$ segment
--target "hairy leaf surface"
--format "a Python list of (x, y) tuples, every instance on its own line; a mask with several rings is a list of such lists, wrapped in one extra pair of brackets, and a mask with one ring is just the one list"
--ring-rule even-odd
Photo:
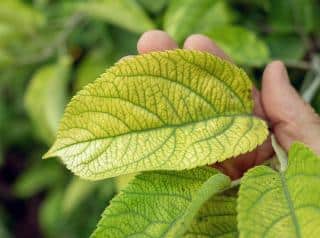
[(91, 238), (113, 237), (111, 238), (126, 237), (178, 237), (184, 234), (200, 208), (213, 194), (217, 193), (230, 186), (230, 179), (226, 176), (217, 172), (216, 170), (206, 167), (185, 171), (175, 172), (171, 171), (147, 172), (137, 176), (129, 184), (116, 198), (112, 200), (111, 205), (105, 210), (96, 230), (93, 234)]
[(236, 199), (235, 197), (220, 195), (215, 195), (207, 201), (201, 208), (196, 216), (193, 220), (190, 227), (183, 237), (188, 238), (210, 238), (214, 237), (225, 238), (234, 238), (238, 237), (237, 225), (236, 212)]
[(84, 13), (88, 15), (96, 18), (101, 19), (133, 32), (141, 33), (148, 30), (154, 28), (154, 24), (152, 22), (144, 12), (142, 8), (137, 4), (135, 0), (94, 0), (79, 4), (79, 10)]
[(56, 141), (45, 157), (59, 156), (74, 173), (82, 177), (90, 179), (99, 179), (141, 171), (154, 170), (177, 170), (188, 169), (224, 160), (233, 156), (252, 150), (264, 141), (268, 133), (265, 123), (251, 115), (253, 105), (251, 95), (252, 85), (245, 72), (232, 64), (210, 54), (196, 51), (174, 50), (176, 51), (158, 52), (138, 56), (123, 60), (110, 69), (97, 80), (80, 91), (69, 104), (62, 120)]
[(229, 7), (225, 1), (215, 0), (172, 0), (164, 17), (164, 28), (173, 38), (179, 42), (183, 41), (188, 35), (197, 32), (204, 32), (213, 29), (218, 26), (224, 25), (232, 22), (234, 18), (234, 14)]
[(266, 166), (259, 166), (252, 169), (246, 174), (242, 180), (240, 190), (238, 204), (238, 217), (240, 236), (245, 238), (256, 237), (317, 237), (320, 232), (320, 191), (319, 187), (320, 181), (320, 158), (302, 144), (295, 143), (291, 148), (289, 152), (289, 164), (286, 172), (277, 172)]
[(245, 28), (237, 26), (220, 26), (222, 27), (215, 28), (211, 31), (206, 34), (233, 59), (238, 63), (241, 64), (253, 66), (260, 66), (268, 61), (269, 57), (269, 51), (267, 45), (260, 39), (257, 36), (254, 32), (250, 31)]

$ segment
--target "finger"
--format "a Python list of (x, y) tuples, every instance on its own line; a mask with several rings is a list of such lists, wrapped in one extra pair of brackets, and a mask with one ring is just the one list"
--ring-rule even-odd
[(190, 36), (185, 40), (183, 48), (186, 49), (192, 50), (196, 50), (208, 52), (226, 60), (231, 61), (231, 59), (225, 54), (223, 50), (216, 45), (212, 40), (205, 36), (200, 34), (195, 34)]
[(262, 89), (262, 100), (265, 111), (272, 125), (272, 129), (281, 145), (287, 150), (288, 150), (293, 141), (301, 141), (310, 146), (320, 154), (320, 120), (313, 110), (311, 106), (304, 101), (290, 83), (286, 69), (283, 63), (279, 61), (274, 61), (267, 66), (263, 74)]
[(141, 54), (150, 52), (155, 51), (161, 51), (173, 49), (178, 48), (178, 46), (176, 42), (165, 32), (158, 30), (152, 30), (146, 32), (142, 35), (138, 41), (137, 46), (138, 52)]
[[(255, 164), (259, 164), (270, 157), (273, 154), (271, 144), (269, 139), (264, 144), (260, 146), (254, 151), (237, 157), (232, 159), (227, 160), (221, 163), (216, 163), (214, 166), (230, 176), (233, 180), (234, 179), (241, 177), (244, 172)], [(198, 35), (193, 35), (187, 38), (184, 44), (185, 49), (205, 51), (218, 56), (224, 59), (231, 61), (231, 60), (212, 40), (205, 36), (196, 34)], [(254, 114), (262, 119), (266, 119), (266, 115), (263, 108), (261, 101), (261, 95), (259, 91), (254, 87), (252, 94), (254, 101)]]

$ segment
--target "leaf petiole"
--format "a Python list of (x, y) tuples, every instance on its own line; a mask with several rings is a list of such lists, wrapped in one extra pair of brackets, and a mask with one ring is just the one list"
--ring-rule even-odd
[(272, 146), (276, 154), (276, 156), (280, 163), (280, 172), (284, 172), (287, 168), (288, 164), (288, 160), (286, 152), (283, 149), (278, 143), (274, 135), (272, 133), (271, 138), (271, 140)]

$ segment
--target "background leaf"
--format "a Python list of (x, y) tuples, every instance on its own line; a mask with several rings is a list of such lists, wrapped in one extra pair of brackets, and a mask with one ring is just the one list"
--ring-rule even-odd
[(125, 190), (112, 201), (110, 206), (105, 211), (100, 221), (96, 230), (91, 237), (93, 238), (108, 237), (126, 237), (131, 236), (150, 237), (178, 237), (184, 234), (190, 223), (203, 203), (215, 194), (230, 186), (230, 180), (227, 176), (217, 173), (214, 169), (208, 168), (198, 168), (193, 170), (178, 172), (148, 172), (136, 176), (125, 189)]
[(304, 56), (307, 49), (307, 48), (301, 37), (297, 35), (279, 34), (273, 34), (275, 35), (270, 35), (266, 40), (270, 48), (270, 55), (272, 59), (279, 59), (284, 61), (285, 62), (298, 62)]
[(158, 52), (134, 57), (121, 61), (95, 81), (77, 94), (68, 106), (62, 120), (56, 141), (45, 157), (59, 156), (74, 173), (84, 178), (91, 179), (98, 179), (149, 170), (177, 170), (188, 169), (226, 159), (254, 149), (258, 145), (264, 141), (268, 133), (264, 122), (252, 116), (252, 101), (251, 94), (252, 84), (243, 71), (230, 63), (207, 53), (192, 51), (175, 50), (177, 51)]
[(110, 0), (91, 0), (79, 5), (79, 11), (88, 15), (92, 17), (100, 19), (124, 28), (133, 32), (141, 33), (156, 27), (154, 25), (152, 22), (136, 2), (135, 0), (116, 0), (118, 1)]
[(155, 1), (145, 0), (138, 0), (138, 2), (148, 10), (154, 13), (158, 13), (160, 11), (166, 6), (169, 1), (170, 0), (159, 0)]
[(215, 29), (215, 27), (223, 25), (232, 22), (234, 18), (234, 14), (225, 1), (217, 0), (172, 0), (164, 17), (164, 30), (168, 32), (173, 38), (179, 42), (181, 42), (190, 34), (194, 33), (203, 32)]
[(67, 100), (67, 85), (70, 63), (70, 58), (63, 58), (56, 64), (45, 66), (36, 72), (26, 92), (25, 101), (26, 109), (36, 129), (35, 131), (45, 143), (51, 144), (54, 139), (55, 134)]
[(94, 81), (98, 76), (104, 72), (106, 68), (110, 66), (113, 62), (114, 61), (113, 57), (109, 52), (102, 48), (98, 48), (93, 50), (87, 55), (78, 68), (76, 75), (75, 90), (77, 91), (81, 89), (86, 85), (89, 83)]
[(14, 27), (14, 30), (19, 32), (20, 31), (26, 33), (31, 33), (35, 31), (39, 27), (45, 24), (45, 19), (42, 13), (31, 7), (23, 1), (17, 0), (1, 0), (0, 15), (0, 22), (8, 24), (12, 27)]
[(54, 187), (65, 179), (64, 174), (61, 170), (61, 166), (58, 161), (54, 161), (50, 162), (49, 161), (44, 164), (37, 162), (28, 168), (18, 179), (15, 184), (14, 188), (14, 192), (17, 196), (21, 198), (30, 197), (43, 190), (52, 187)]
[(295, 143), (289, 150), (289, 164), (286, 172), (277, 172), (266, 166), (259, 166), (252, 169), (242, 178), (238, 201), (238, 226), (240, 233), (240, 237), (250, 238), (251, 237), (316, 237), (320, 230), (320, 195), (318, 186), (320, 181), (320, 158), (309, 149), (302, 144)]
[(231, 57), (236, 63), (253, 66), (260, 66), (266, 63), (269, 59), (269, 52), (268, 48), (265, 43), (258, 38), (255, 33), (246, 29), (242, 27), (236, 26), (224, 26), (222, 27), (216, 28), (210, 32), (206, 33), (209, 37)]
[(316, 9), (314, 0), (282, 0), (284, 1), (270, 0), (270, 17), (271, 25), (274, 30), (278, 32), (290, 33), (291, 32), (297, 32), (303, 34), (310, 32), (314, 29), (315, 25), (315, 16), (316, 14), (315, 9)]

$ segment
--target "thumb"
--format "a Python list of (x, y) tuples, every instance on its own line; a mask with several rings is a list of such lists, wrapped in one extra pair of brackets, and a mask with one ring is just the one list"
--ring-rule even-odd
[(311, 106), (304, 101), (290, 83), (286, 69), (284, 65), (281, 61), (274, 61), (266, 67), (263, 75), (262, 86), (262, 103), (269, 121), (270, 121), (273, 132), (281, 145), (287, 150), (294, 141), (300, 141), (306, 144), (315, 150), (320, 155), (320, 120), (318, 115), (314, 111)]

